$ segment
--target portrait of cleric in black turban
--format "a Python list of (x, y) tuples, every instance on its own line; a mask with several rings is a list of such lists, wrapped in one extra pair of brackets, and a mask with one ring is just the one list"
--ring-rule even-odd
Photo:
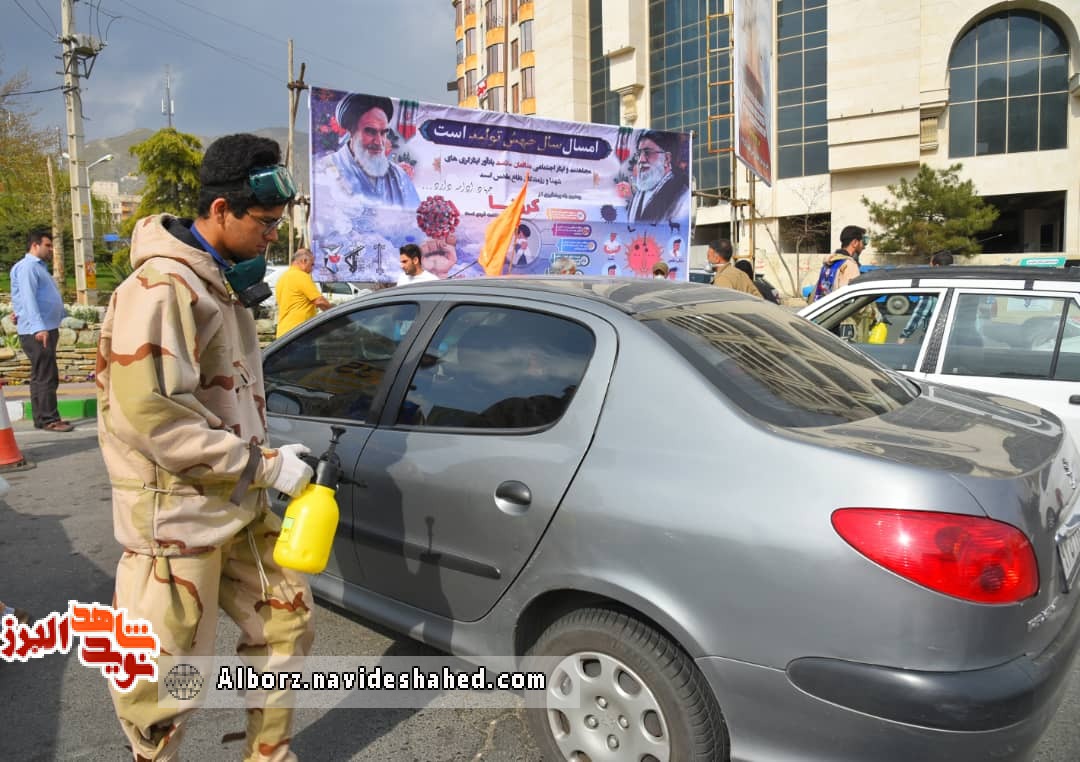
[(390, 125), (394, 115), (394, 106), (390, 98), (351, 93), (343, 97), (337, 104), (335, 114), (337, 122), (346, 132), (341, 146), (334, 152), (321, 158), (315, 170), (321, 185), (334, 196), (360, 197), (380, 206), (391, 206), (415, 209), (419, 204), (418, 194), (409, 175), (391, 159)]

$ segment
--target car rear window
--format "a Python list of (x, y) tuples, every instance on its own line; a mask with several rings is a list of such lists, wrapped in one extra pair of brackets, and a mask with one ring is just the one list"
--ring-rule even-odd
[(726, 301), (701, 303), (656, 311), (640, 316), (643, 322), (668, 342), (712, 382), (717, 389), (748, 414), (767, 423), (787, 427), (807, 427), (837, 424), (887, 414), (917, 397), (917, 387), (900, 376), (887, 371), (828, 332), (787, 311), (751, 302)]

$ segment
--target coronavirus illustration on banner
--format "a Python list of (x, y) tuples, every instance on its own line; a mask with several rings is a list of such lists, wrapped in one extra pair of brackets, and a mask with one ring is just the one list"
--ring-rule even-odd
[(399, 247), (411, 242), (421, 247), (423, 268), (442, 278), (482, 277), (485, 273), (479, 262), (488, 224), (517, 197), (528, 178), (523, 214), (508, 249), (502, 275), (554, 273), (570, 261), (580, 274), (648, 278), (656, 261), (667, 262), (671, 280), (687, 280), (690, 225), (690, 134), (549, 120), (320, 88), (311, 89), (311, 128), (312, 248), (316, 255), (315, 280), (395, 283), (400, 272)]

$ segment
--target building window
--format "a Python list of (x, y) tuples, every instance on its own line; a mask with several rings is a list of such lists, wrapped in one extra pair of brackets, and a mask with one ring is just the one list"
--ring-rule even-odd
[[(595, 123), (619, 125), (619, 102), (618, 95), (610, 90), (610, 64), (603, 52), (602, 35), (602, 0), (590, 0), (589, 5), (590, 79), (590, 99), (591, 107), (590, 120)], [(521, 25), (523, 35), (527, 23), (530, 27), (530, 41), (525, 50), (531, 49), (531, 22), (526, 22)]]
[(1066, 148), (1067, 139), (1068, 107), (1068, 45), (1060, 27), (1041, 13), (1017, 10), (995, 14), (984, 19), (967, 31), (954, 45), (949, 64), (949, 156), (958, 157)]
[(474, 27), (473, 29), (466, 30), (465, 35), (465, 53), (467, 57), (470, 56), (475, 55), (476, 51), (476, 31)]
[(457, 81), (457, 90), (458, 98), (459, 102), (464, 100), (467, 96), (466, 81), (464, 77), (460, 77)]
[(456, 47), (457, 56), (456, 61), (458, 65), (464, 63), (465, 57), (465, 42), (464, 38), (457, 40)]
[(505, 22), (503, 11), (504, 0), (488, 0), (486, 6), (486, 26), (488, 30), (504, 26)]
[(722, 0), (702, 0), (695, 2), (672, 0), (649, 0), (649, 87), (651, 126), (658, 130), (694, 132), (691, 164), (696, 188), (707, 192), (730, 186), (730, 118), (717, 118), (731, 115), (730, 35), (729, 17), (721, 15), (731, 7)]
[(531, 99), (535, 97), (533, 74), (534, 70), (533, 67), (522, 69), (522, 79), (523, 99)]
[(532, 27), (533, 23), (531, 20), (525, 21), (520, 24), (520, 30), (521, 48), (522, 52), (528, 52), (533, 50)]
[(465, 15), (475, 14), (476, 10), (476, 0), (464, 0), (465, 6)]
[(505, 47), (500, 42), (499, 44), (491, 45), (487, 48), (487, 73), (503, 72), (503, 60)]
[(517, 39), (511, 41), (510, 54), (511, 59), (510, 64), (511, 71), (519, 68), (519, 43)]
[(520, 94), (519, 85), (515, 83), (512, 86), (512, 113), (519, 113), (520, 109)]
[(504, 95), (505, 87), (496, 87), (488, 89), (487, 94), (487, 109), (492, 111), (503, 112), (505, 109)]
[(464, 4), (463, 0), (459, 0), (455, 7), (456, 25), (458, 27), (463, 27), (464, 23)]
[(465, 74), (465, 82), (466, 86), (464, 94), (462, 97), (467, 98), (476, 95), (476, 69), (470, 69)]
[(827, 0), (780, 0), (778, 7), (778, 48), (776, 125), (778, 149), (778, 178), (788, 178), (828, 173), (828, 132), (826, 112), (827, 84)]
[(518, 19), (518, 8), (520, 0), (510, 0), (510, 5), (511, 23), (516, 23)]

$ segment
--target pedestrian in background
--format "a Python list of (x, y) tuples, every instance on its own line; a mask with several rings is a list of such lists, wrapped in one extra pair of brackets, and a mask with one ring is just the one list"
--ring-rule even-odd
[[(275, 141), (247, 133), (222, 137), (208, 146), (201, 166), (196, 220), (157, 215), (136, 222), (131, 245), (132, 274), (114, 290), (101, 330), (98, 359), (99, 442), (112, 486), (114, 534), (124, 550), (117, 568), (113, 603), (133, 619), (147, 619), (160, 641), (160, 651), (175, 659), (213, 656), (219, 606), (241, 630), (236, 652), (255, 670), (274, 671), (309, 653), (313, 639), (311, 592), (305, 576), (276, 564), (272, 550), (283, 523), (271, 510), (267, 488), (295, 496), (308, 484), (313, 470), (299, 457), (309, 449), (300, 443), (269, 449), (260, 346), (251, 308), (269, 296), (263, 254), (296, 190)], [(176, 760), (189, 711), (158, 700), (158, 683), (140, 680), (127, 693), (111, 688), (114, 707), (136, 759)], [(270, 690), (247, 699), (266, 699), (259, 708), (248, 708), (244, 760), (263, 762), (296, 760), (289, 748), (293, 715), (286, 691)]]
[[(897, 344), (903, 344), (917, 331), (921, 329), (925, 330), (928, 326), (929, 320), (937, 300), (937, 295), (930, 294), (921, 296), (912, 314), (897, 340)], [(949, 251), (942, 251), (934, 254), (930, 262), (930, 267), (945, 266), (951, 266), (955, 260)]]
[(708, 262), (714, 267), (713, 285), (746, 293), (761, 299), (761, 294), (753, 282), (747, 275), (732, 264), (733, 250), (731, 242), (726, 239), (720, 239), (710, 244), (707, 253)]
[(301, 248), (294, 253), (291, 264), (287, 271), (281, 275), (277, 283), (275, 296), (278, 310), (276, 336), (279, 338), (290, 330), (315, 316), (319, 310), (328, 310), (332, 305), (323, 295), (311, 277), (315, 262), (314, 255), (309, 249)]
[(810, 296), (810, 303), (846, 285), (860, 274), (859, 257), (869, 241), (865, 228), (853, 225), (848, 225), (842, 229), (840, 237), (841, 247), (825, 260), (820, 271), (818, 280)]
[(403, 271), (398, 277), (396, 285), (400, 286), (415, 283), (435, 280), (439, 280), (437, 275), (424, 269), (422, 262), (422, 250), (417, 244), (409, 243), (399, 248), (399, 262)]
[(49, 263), (53, 256), (53, 242), (51, 233), (37, 229), (28, 235), (28, 253), (12, 267), (10, 275), (13, 307), (21, 348), (30, 360), (31, 370), (29, 384), (34, 428), (60, 432), (70, 432), (74, 428), (72, 424), (61, 419), (58, 409), (57, 398), (59, 375), (56, 355), (60, 324), (65, 315), (62, 297), (49, 271)]
[(756, 274), (752, 263), (747, 259), (740, 259), (734, 263), (736, 267), (749, 277), (754, 284), (762, 298), (776, 304), (781, 304), (781, 298), (778, 290), (763, 277)]

